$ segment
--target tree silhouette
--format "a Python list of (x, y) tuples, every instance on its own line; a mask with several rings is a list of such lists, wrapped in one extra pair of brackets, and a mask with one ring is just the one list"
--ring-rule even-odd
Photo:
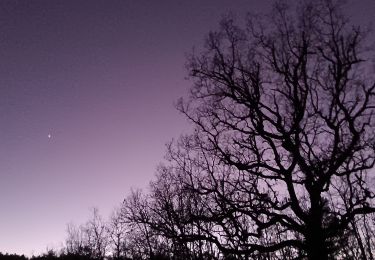
[(149, 193), (133, 192), (106, 226), (95, 211), (93, 219), (79, 229), (72, 227), (68, 230), (67, 254), (102, 260), (110, 252), (113, 258), (150, 259), (323, 259), (374, 259), (375, 212), (374, 185), (371, 176), (375, 161), (375, 80), (372, 60), (373, 50), (366, 46), (366, 32), (351, 24), (341, 11), (341, 0), (306, 1), (291, 6), (277, 1), (269, 15), (262, 17), (249, 15), (245, 24), (239, 26), (232, 17), (223, 18), (219, 30), (208, 35), (204, 49), (200, 53), (191, 55), (187, 66), (194, 85), (187, 100), (180, 99), (177, 107), (195, 126), (194, 133), (182, 137), (168, 146), (167, 163), (158, 168), (156, 180), (151, 183)]
[[(258, 17), (250, 16), (244, 29), (237, 25), (231, 17), (223, 20), (219, 31), (210, 33), (203, 52), (191, 56), (188, 66), (191, 78), (195, 83), (188, 100), (181, 100), (178, 105), (179, 110), (190, 119), (196, 127), (193, 135), (182, 138), (177, 144), (170, 147), (169, 156), (173, 165), (167, 170), (183, 179), (182, 193), (198, 195), (201, 211), (192, 211), (183, 221), (186, 226), (204, 222), (214, 226), (211, 230), (192, 228), (193, 232), (175, 234), (176, 239), (182, 238), (186, 241), (207, 241), (213, 244), (224, 254), (245, 257), (257, 257), (266, 256), (278, 258), (307, 256), (308, 259), (328, 259), (338, 254), (338, 247), (357, 218), (375, 212), (373, 201), (374, 194), (369, 185), (369, 171), (374, 165), (374, 82), (371, 59), (371, 50), (365, 47), (365, 33), (358, 27), (352, 26), (341, 12), (340, 1), (322, 0), (300, 4), (292, 8), (281, 2), (276, 3), (271, 14), (262, 21)], [(168, 211), (176, 212), (172, 206)], [(154, 227), (160, 228), (156, 221)]]
[(96, 259), (98, 260), (103, 259), (106, 257), (109, 244), (108, 230), (105, 222), (99, 214), (98, 208), (92, 208), (92, 217), (83, 225), (78, 226), (78, 227), (73, 224), (69, 224), (67, 228), (67, 238), (65, 244), (65, 251), (66, 255), (73, 257), (81, 257), (87, 259)]
[(109, 246), (112, 252), (113, 259), (117, 260), (124, 259), (128, 250), (129, 250), (127, 243), (127, 239), (128, 227), (122, 218), (121, 209), (117, 208), (113, 210), (113, 211), (109, 221), (107, 225), (107, 230)]

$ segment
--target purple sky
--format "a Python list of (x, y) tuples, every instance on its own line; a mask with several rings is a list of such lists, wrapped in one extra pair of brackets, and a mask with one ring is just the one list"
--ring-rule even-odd
[[(174, 108), (173, 103), (181, 96), (186, 95), (190, 83), (185, 80), (185, 55), (195, 46), (200, 47), (207, 32), (216, 28), (221, 15), (229, 11), (241, 14), (245, 11), (266, 11), (272, 1), (248, 0), (110, 0), (58, 0), (31, 1), (5, 0), (0, 2), (0, 208), (0, 252), (28, 254), (44, 252), (47, 246), (58, 246), (66, 237), (66, 224), (72, 221), (78, 224), (85, 222), (89, 216), (91, 207), (97, 206), (104, 217), (129, 193), (131, 187), (145, 187), (152, 178), (158, 163), (162, 161), (165, 151), (165, 143), (189, 129), (185, 119)], [(348, 10), (358, 22), (369, 21), (375, 12), (375, 0), (359, 0), (350, 4)]]

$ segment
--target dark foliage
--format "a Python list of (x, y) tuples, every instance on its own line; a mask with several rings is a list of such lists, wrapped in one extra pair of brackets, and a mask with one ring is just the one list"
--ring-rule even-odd
[(0, 259), (3, 260), (27, 260), (28, 258), (23, 255), (11, 254), (4, 254), (0, 253)]

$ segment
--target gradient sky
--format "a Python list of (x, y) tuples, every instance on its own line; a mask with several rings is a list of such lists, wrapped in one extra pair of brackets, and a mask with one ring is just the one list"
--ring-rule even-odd
[[(131, 187), (145, 187), (153, 176), (157, 164), (163, 160), (166, 143), (189, 129), (187, 122), (175, 109), (173, 105), (177, 98), (185, 95), (191, 83), (185, 80), (185, 54), (190, 52), (193, 46), (200, 47), (207, 32), (216, 28), (221, 16), (230, 11), (239, 14), (249, 11), (265, 11), (271, 5), (269, 0), (102, 0), (27, 0), (1, 0), (0, 5), (0, 252), (28, 254), (44, 252), (47, 247), (58, 247), (66, 235), (66, 224), (72, 221), (78, 224), (83, 223), (88, 219), (91, 207), (96, 206), (104, 217), (108, 216), (113, 208), (118, 205), (129, 192)], [(370, 22), (375, 12), (375, 0), (350, 1), (348, 11), (357, 22)]]

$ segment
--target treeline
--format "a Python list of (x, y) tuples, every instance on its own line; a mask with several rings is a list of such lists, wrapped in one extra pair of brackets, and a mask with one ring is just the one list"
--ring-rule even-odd
[[(177, 176), (161, 167), (156, 181), (152, 182), (150, 192), (146, 194), (139, 191), (133, 192), (122, 204), (120, 208), (114, 210), (110, 218), (106, 221), (99, 215), (98, 210), (94, 209), (92, 216), (86, 223), (78, 226), (72, 224), (68, 225), (67, 236), (61, 257), (73, 256), (77, 259), (163, 259), (167, 260), (176, 259), (213, 259), (256, 259), (260, 260), (283, 259), (304, 259), (304, 252), (291, 249), (285, 249), (280, 252), (256, 252), (243, 254), (240, 248), (234, 248), (233, 253), (220, 247), (217, 241), (206, 239), (216, 235), (224, 245), (236, 245), (240, 239), (246, 239), (244, 231), (238, 231), (243, 227), (245, 219), (235, 219), (231, 224), (233, 229), (225, 232), (217, 223), (219, 216), (211, 221), (199, 219), (205, 207), (204, 202), (183, 187), (181, 176)], [(375, 214), (372, 214), (356, 218), (340, 237), (329, 242), (333, 253), (329, 259), (373, 259), (375, 250)], [(278, 242), (285, 238), (276, 226), (261, 237), (265, 244), (269, 241)]]
[(53, 250), (48, 250), (47, 252), (42, 254), (38, 256), (26, 257), (25, 255), (9, 254), (4, 254), (0, 253), (0, 260), (91, 260), (91, 259), (85, 256), (81, 255), (67, 254), (63, 252), (58, 253)]
[(0, 253), (0, 259), (5, 260), (25, 260), (29, 259), (27, 257), (23, 255), (11, 254), (4, 254)]

